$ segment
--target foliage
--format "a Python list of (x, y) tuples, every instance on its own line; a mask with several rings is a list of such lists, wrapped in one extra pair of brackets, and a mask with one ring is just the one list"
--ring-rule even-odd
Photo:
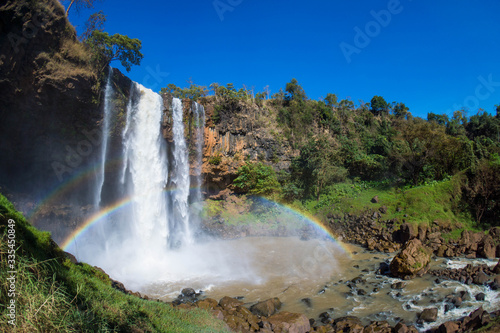
[(260, 162), (256, 163), (250, 163), (248, 162), (237, 170), (237, 178), (233, 181), (233, 185), (237, 190), (250, 193), (250, 194), (263, 195), (270, 195), (274, 193), (279, 193), (281, 190), (280, 185), (277, 179), (277, 176), (273, 168)]
[(213, 165), (219, 165), (221, 163), (222, 159), (222, 158), (220, 154), (216, 154), (212, 156), (209, 159), (209, 163)]
[(191, 81), (189, 87), (183, 88), (178, 87), (174, 84), (169, 84), (165, 87), (161, 89), (161, 93), (168, 93), (178, 98), (183, 99), (191, 99), (195, 101), (199, 100), (201, 97), (205, 97), (208, 93), (207, 87), (194, 84)]
[(89, 39), (92, 34), (94, 31), (103, 32), (105, 21), (106, 23), (106, 15), (101, 11), (100, 11), (91, 15), (85, 24), (85, 30), (79, 38), (80, 40), (84, 42)]
[(83, 9), (89, 9), (93, 8), (95, 3), (101, 0), (70, 0), (70, 2), (67, 8), (66, 12), (66, 16), (68, 16), (70, 10), (73, 6), (73, 4), (77, 12)]
[(140, 65), (143, 55), (140, 51), (142, 47), (141, 41), (137, 39), (132, 39), (127, 36), (116, 34), (110, 36), (108, 33), (94, 30), (86, 41), (87, 44), (94, 54), (94, 61), (99, 68), (103, 71), (107, 68), (112, 61), (119, 60), (122, 66), (128, 71), (130, 71), (132, 65)]
[(374, 96), (371, 101), (370, 104), (370, 111), (375, 115), (379, 115), (388, 114), (389, 109), (389, 105), (382, 96)]
[(464, 196), (469, 204), (471, 209), (475, 216), (477, 222), (487, 225), (494, 226), (500, 226), (500, 159), (499, 155), (495, 154), (489, 159), (482, 159), (477, 166), (468, 170), (467, 174), (467, 182), (463, 185)]

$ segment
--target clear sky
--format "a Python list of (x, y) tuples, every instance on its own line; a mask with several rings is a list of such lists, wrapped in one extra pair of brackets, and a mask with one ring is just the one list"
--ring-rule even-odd
[(500, 1), (496, 0), (360, 0), (356, 1), (346, 0), (207, 0), (155, 1), (101, 0), (92, 11), (70, 12), (70, 20), (81, 32), (84, 22), (92, 12), (102, 10), (107, 16), (105, 30), (111, 34), (118, 33), (142, 40), (144, 58), (140, 67), (135, 67), (127, 74), (116, 61), (111, 66), (119, 68), (132, 79), (156, 91), (170, 83), (183, 87), (190, 78), (197, 84), (208, 86), (211, 82), (232, 83), (238, 88), (244, 84), (260, 92), (268, 84), (272, 94), (295, 77), (305, 90), (309, 98), (318, 99), (334, 92), (340, 99), (348, 98), (358, 104), (360, 100), (369, 102), (374, 95), (381, 95), (389, 102), (395, 101), (405, 103), (413, 114), (425, 118), (428, 112), (452, 114), (455, 109), (467, 107), (469, 117), (482, 108), (492, 114), (500, 100)]

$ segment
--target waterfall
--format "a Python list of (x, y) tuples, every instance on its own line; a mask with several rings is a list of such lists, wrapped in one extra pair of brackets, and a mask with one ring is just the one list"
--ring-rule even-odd
[(193, 237), (189, 222), (189, 208), (188, 203), (190, 184), (188, 150), (184, 133), (183, 110), (182, 100), (174, 98), (172, 103), (173, 115), (173, 137), (174, 141), (173, 158), (173, 168), (172, 183), (175, 189), (172, 200), (173, 202), (172, 215), (176, 228), (176, 236), (172, 244), (175, 247), (185, 243), (189, 244), (193, 243)]
[(204, 140), (205, 118), (205, 112), (204, 107), (200, 104), (193, 102), (192, 107), (194, 119), (194, 130), (196, 131), (195, 138), (196, 156), (195, 154), (196, 161), (194, 169), (195, 183), (195, 187), (193, 191), (193, 198), (190, 200), (191, 204), (191, 210), (190, 225), (193, 226), (193, 224), (197, 225), (202, 209), (202, 194), (201, 190), (202, 180), (201, 176), (202, 172), (202, 157)]
[[(159, 125), (162, 117), (163, 101), (159, 95), (139, 84), (135, 84), (128, 109), (127, 123), (123, 134), (126, 164), (123, 174), (123, 181), (129, 183), (127, 194), (131, 197), (133, 211), (131, 215), (132, 229), (137, 238), (139, 246), (145, 246), (157, 250), (166, 248), (168, 235), (167, 220), (167, 209), (165, 197), (163, 191), (167, 181), (168, 172), (167, 167), (166, 144), (161, 135)], [(132, 102), (136, 94), (138, 98), (136, 104)], [(128, 168), (129, 173), (125, 174)]]
[(109, 135), (109, 126), (111, 114), (113, 108), (112, 97), (114, 93), (112, 83), (112, 76), (113, 70), (110, 66), (108, 71), (109, 71), (107, 79), (105, 88), (104, 105), (103, 120), (102, 129), (102, 141), (100, 161), (100, 168), (97, 174), (97, 184), (94, 197), (94, 206), (96, 210), (98, 210), (102, 201), (102, 193), (104, 185), (105, 177), (105, 168), (107, 152), (108, 141)]
[[(168, 120), (171, 126), (171, 141), (164, 140), (161, 127), (165, 106), (161, 96), (137, 83), (132, 83), (124, 117), (115, 119), (121, 113), (114, 110), (112, 99), (114, 95), (110, 76), (106, 85), (104, 107), (103, 134), (104, 140), (100, 157), (95, 193), (97, 212), (92, 218), (97, 217), (98, 224), (87, 231), (66, 249), (74, 253), (78, 245), (78, 259), (101, 267), (121, 281), (135, 283), (185, 274), (188, 266), (178, 257), (179, 252), (196, 251), (201, 245), (194, 241), (202, 205), (201, 182), (201, 169), (205, 116), (203, 107), (197, 103), (192, 103), (190, 118), (185, 116), (181, 99), (173, 98)], [(110, 129), (116, 127), (123, 123), (120, 146), (118, 140), (108, 141)], [(105, 173), (104, 169), (113, 152), (119, 152), (121, 147), (121, 163), (113, 156), (113, 165), (117, 167)], [(185, 124), (191, 118), (191, 127)], [(191, 184), (197, 188), (190, 192)], [(190, 170), (190, 156), (193, 164)]]

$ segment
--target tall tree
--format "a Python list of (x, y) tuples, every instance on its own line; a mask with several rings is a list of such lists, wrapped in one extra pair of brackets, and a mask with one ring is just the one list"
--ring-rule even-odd
[(106, 15), (101, 11), (100, 11), (91, 15), (85, 24), (85, 30), (80, 37), (79, 36), (80, 41), (86, 41), (92, 34), (95, 31), (103, 32), (105, 21), (106, 23)]
[(127, 36), (116, 34), (110, 36), (108, 33), (99, 31), (94, 31), (88, 39), (87, 43), (94, 52), (97, 64), (101, 66), (100, 70), (103, 71), (112, 61), (119, 60), (123, 67), (128, 71), (130, 71), (132, 65), (139, 65), (144, 55), (140, 51), (142, 47), (142, 42), (138, 39), (132, 39)]
[(74, 8), (78, 11), (82, 9), (90, 9), (94, 7), (94, 3), (95, 3), (102, 0), (71, 0), (67, 8), (66, 12), (66, 16), (68, 16), (69, 12), (73, 5), (74, 5)]
[(389, 110), (389, 105), (382, 96), (374, 96), (372, 99), (370, 104), (372, 113), (377, 116), (378, 115), (387, 114)]
[(285, 90), (287, 93), (285, 96), (285, 100), (290, 101), (292, 100), (303, 101), (307, 98), (304, 90), (298, 83), (298, 82), (294, 77), (290, 82), (286, 84)]

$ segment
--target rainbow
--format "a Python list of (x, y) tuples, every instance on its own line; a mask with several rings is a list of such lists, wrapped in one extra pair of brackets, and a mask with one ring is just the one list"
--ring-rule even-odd
[(72, 243), (82, 234), (91, 229), (93, 225), (97, 224), (98, 222), (130, 204), (133, 201), (129, 198), (125, 198), (105, 208), (94, 214), (76, 229), (68, 236), (60, 246), (64, 251), (67, 251)]
[[(42, 198), (29, 214), (28, 212), (28, 219), (31, 220), (35, 217), (44, 206), (71, 192), (76, 190), (83, 183), (91, 181), (91, 177), (95, 177), (97, 170), (101, 168), (101, 163), (96, 163), (82, 170), (75, 174), (70, 178), (60, 184), (56, 186), (45, 195), (43, 199)], [(118, 159), (113, 159), (106, 163), (105, 170), (107, 170), (110, 166), (114, 168), (121, 167), (123, 162), (123, 157)]]
[(351, 250), (347, 246), (347, 244), (340, 242), (336, 237), (330, 229), (321, 221), (317, 218), (292, 206), (273, 201), (263, 197), (258, 197), (261, 201), (274, 204), (285, 210), (290, 213), (304, 219), (322, 231), (329, 239), (335, 243), (347, 254), (351, 257)]
[[(132, 202), (133, 198), (127, 197), (111, 205), (104, 208), (90, 217), (68, 236), (61, 245), (62, 250), (67, 251), (74, 242), (83, 234), (99, 222), (118, 211), (128, 206)], [(323, 234), (327, 236), (332, 241), (338, 245), (345, 253), (351, 256), (351, 252), (345, 244), (337, 240), (335, 236), (329, 228), (316, 218), (308, 214), (290, 206), (286, 205), (261, 197), (256, 197), (264, 203), (276, 205), (285, 211), (294, 215), (301, 219), (305, 220), (312, 225), (321, 230)], [(164, 190), (164, 192), (170, 192), (175, 190)]]

